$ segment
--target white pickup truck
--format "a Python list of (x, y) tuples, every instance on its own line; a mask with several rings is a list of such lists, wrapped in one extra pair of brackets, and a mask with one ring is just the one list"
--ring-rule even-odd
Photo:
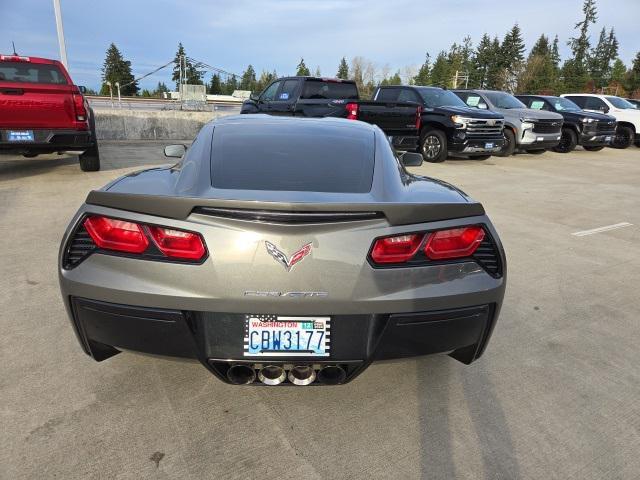
[(607, 114), (616, 118), (617, 124), (616, 135), (614, 140), (610, 146), (621, 149), (627, 148), (633, 144), (640, 147), (640, 110), (626, 100), (616, 96), (592, 94), (565, 94), (560, 96), (567, 98), (580, 106), (583, 110)]

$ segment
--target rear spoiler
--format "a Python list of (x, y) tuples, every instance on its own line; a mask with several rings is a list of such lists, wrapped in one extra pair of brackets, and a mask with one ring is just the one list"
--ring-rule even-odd
[(374, 202), (352, 203), (301, 203), (254, 201), (185, 197), (177, 197), (110, 192), (94, 190), (90, 192), (86, 200), (87, 204), (112, 208), (133, 212), (174, 219), (185, 220), (196, 209), (202, 207), (253, 211), (266, 210), (286, 212), (314, 212), (381, 212), (391, 225), (404, 225), (485, 215), (482, 204), (475, 202), (441, 203), (396, 203)]

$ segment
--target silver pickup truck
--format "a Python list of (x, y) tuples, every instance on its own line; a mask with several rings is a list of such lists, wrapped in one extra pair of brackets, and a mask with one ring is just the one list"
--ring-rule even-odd
[(517, 150), (533, 154), (540, 154), (557, 146), (561, 139), (563, 117), (559, 114), (551, 112), (529, 109), (514, 96), (506, 92), (487, 90), (453, 90), (468, 106), (492, 111), (502, 114), (505, 119), (505, 126), (504, 131), (505, 143), (498, 156), (510, 156)]

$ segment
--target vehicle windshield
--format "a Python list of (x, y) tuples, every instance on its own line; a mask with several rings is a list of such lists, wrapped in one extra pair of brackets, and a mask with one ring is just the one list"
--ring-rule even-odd
[(557, 111), (562, 112), (560, 111), (577, 112), (581, 110), (581, 109), (578, 105), (573, 102), (572, 101), (562, 97), (556, 97), (549, 100)]
[(20, 62), (4, 61), (0, 63), (0, 82), (33, 83), (66, 85), (67, 81), (65, 77), (56, 65), (48, 64), (34, 64), (27, 62)]
[(460, 107), (467, 107), (466, 103), (460, 99), (457, 95), (450, 91), (437, 88), (417, 88), (417, 89), (424, 101), (426, 107), (431, 108), (451, 106)]
[(507, 93), (503, 92), (486, 92), (485, 95), (494, 106), (495, 108), (508, 109), (514, 109), (527, 108), (523, 103), (513, 96)]
[(622, 109), (636, 109), (636, 107), (632, 104), (626, 100), (622, 98), (613, 96), (607, 96), (606, 98), (615, 108)]
[(223, 189), (342, 193), (365, 193), (371, 190), (374, 168), (374, 131), (356, 131), (345, 129), (342, 124), (326, 125), (322, 129), (313, 128), (313, 123), (247, 123), (240, 128), (234, 125), (219, 125), (214, 128), (211, 161), (212, 187)]

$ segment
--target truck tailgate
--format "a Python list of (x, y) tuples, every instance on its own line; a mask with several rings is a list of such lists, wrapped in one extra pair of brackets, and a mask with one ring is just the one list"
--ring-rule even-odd
[(70, 85), (52, 85), (15, 82), (1, 82), (0, 87), (0, 128), (31, 129), (45, 128), (52, 129), (68, 129), (76, 127), (73, 95), (74, 87)]

